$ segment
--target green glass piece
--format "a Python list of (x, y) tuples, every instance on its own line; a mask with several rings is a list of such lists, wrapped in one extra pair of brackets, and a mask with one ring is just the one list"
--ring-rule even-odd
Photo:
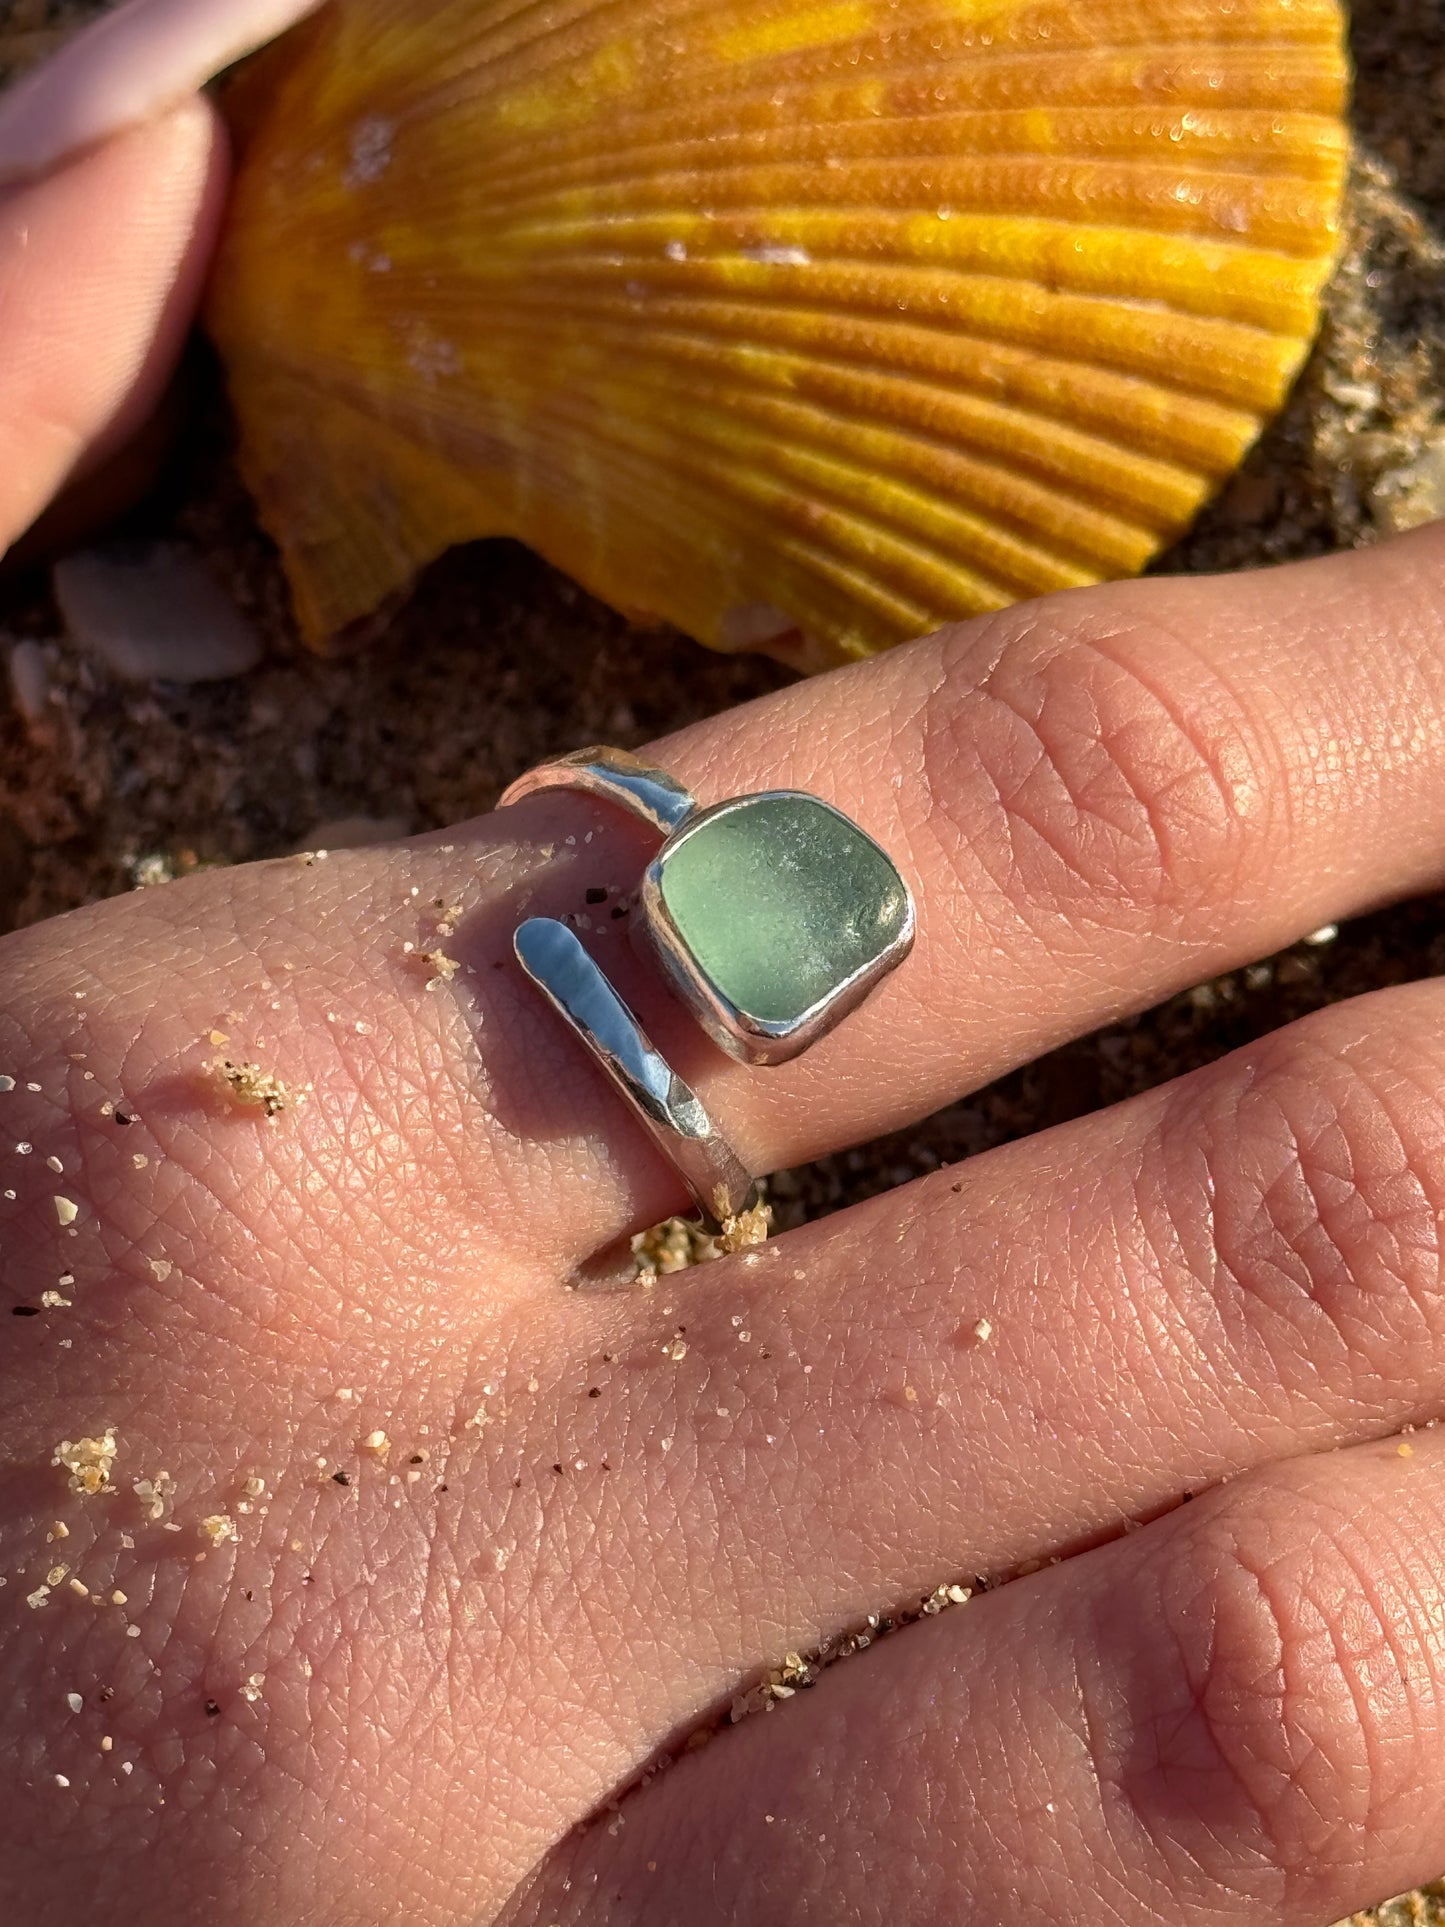
[(837, 992), (862, 969), (878, 960), (897, 939), (909, 915), (906, 889), (892, 862), (872, 841), (836, 810), (804, 794), (749, 798), (688, 832), (662, 858), (660, 885), (664, 904), (703, 973), (736, 1009), (764, 1023), (792, 1024)]

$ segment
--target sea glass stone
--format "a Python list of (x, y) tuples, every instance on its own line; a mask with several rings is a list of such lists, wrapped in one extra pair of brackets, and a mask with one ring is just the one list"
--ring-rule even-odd
[(843, 990), (859, 973), (880, 962), (895, 944), (909, 920), (909, 898), (901, 876), (883, 851), (842, 814), (815, 798), (797, 792), (743, 799), (689, 829), (664, 853), (659, 866), (659, 889), (665, 908), (703, 976), (739, 1013), (770, 1025), (792, 1026)]

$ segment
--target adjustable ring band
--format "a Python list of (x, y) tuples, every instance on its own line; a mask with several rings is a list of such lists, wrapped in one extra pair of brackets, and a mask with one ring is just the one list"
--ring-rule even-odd
[[(753, 1065), (782, 1064), (809, 1048), (859, 1006), (910, 952), (917, 919), (909, 890), (886, 852), (842, 812), (803, 791), (775, 791), (738, 797), (704, 809), (678, 780), (625, 751), (600, 747), (582, 750), (529, 771), (505, 792), (500, 808), (550, 789), (574, 789), (611, 803), (658, 834), (662, 846), (642, 878), (633, 934), (659, 965), (670, 987), (724, 1052)], [(754, 1197), (752, 1178), (691, 1090), (667, 1065), (573, 931), (551, 919), (531, 919), (517, 930), (514, 947), (524, 969), (631, 1103), (685, 1181), (711, 1227), (742, 1214)]]
[(573, 931), (553, 919), (535, 918), (524, 922), (515, 933), (514, 947), (522, 967), (614, 1082), (689, 1188), (708, 1230), (716, 1234), (754, 1207), (758, 1200), (752, 1175), (712, 1121), (697, 1095), (668, 1065)]
[(566, 789), (585, 793), (615, 804), (665, 838), (675, 833), (698, 809), (692, 793), (665, 771), (649, 765), (628, 751), (594, 746), (538, 766), (515, 781), (503, 794), (497, 807), (504, 808), (545, 790)]

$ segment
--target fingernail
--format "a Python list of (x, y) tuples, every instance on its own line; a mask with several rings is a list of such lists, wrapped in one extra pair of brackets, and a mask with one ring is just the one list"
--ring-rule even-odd
[(0, 96), (0, 188), (49, 172), (76, 152), (157, 115), (316, 9), (323, 0), (128, 0), (68, 41), (57, 55)]

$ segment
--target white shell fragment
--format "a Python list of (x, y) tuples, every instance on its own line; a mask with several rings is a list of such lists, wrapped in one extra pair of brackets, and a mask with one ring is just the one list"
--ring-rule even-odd
[(45, 648), (41, 643), (30, 639), (20, 639), (9, 651), (8, 662), (11, 691), (15, 706), (26, 723), (33, 728), (44, 723), (48, 713), (51, 694), (49, 668)]
[(140, 546), (118, 544), (68, 557), (56, 566), (53, 583), (64, 619), (74, 640), (122, 680), (170, 682), (185, 685), (228, 679), (246, 673), (262, 658), (262, 644), (257, 633), (194, 554), (168, 543)]

